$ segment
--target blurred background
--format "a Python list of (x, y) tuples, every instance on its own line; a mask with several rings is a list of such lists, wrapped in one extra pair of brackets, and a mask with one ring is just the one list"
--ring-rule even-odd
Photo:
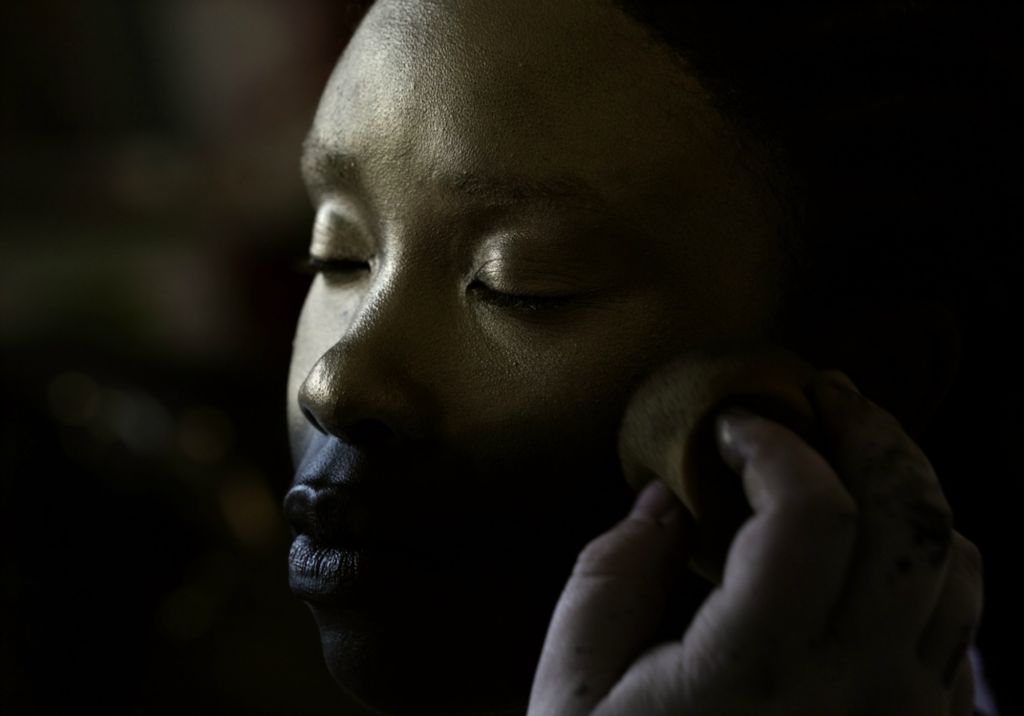
[[(287, 591), (285, 562), (290, 536), (278, 509), (290, 477), (284, 421), (285, 382), (293, 326), (309, 278), (300, 272), (313, 214), (297, 173), (300, 146), (325, 81), (356, 17), (347, 3), (329, 0), (40, 0), (0, 5), (2, 96), (0, 234), (0, 712), (64, 712), (85, 704), (115, 712), (363, 713), (347, 704), (324, 670), (314, 621)], [(989, 600), (979, 641), (1005, 714), (1015, 713), (1019, 626), (1019, 466), (1021, 381), (1015, 344), (1020, 304), (1012, 282), (992, 281), (979, 299), (966, 370), (981, 378), (952, 395), (952, 417), (939, 425), (927, 452), (952, 466), (965, 445), (980, 445), (986, 458), (947, 470), (947, 486), (963, 530), (987, 556)]]
[(44, 0), (0, 5), (3, 86), (0, 188), (0, 460), (3, 550), (0, 568), (0, 712), (80, 710), (82, 703), (111, 711), (338, 713), (343, 701), (323, 665), (315, 626), (305, 607), (288, 593), (285, 562), (290, 536), (278, 509), (290, 475), (283, 411), (292, 330), (309, 278), (298, 271), (306, 252), (313, 213), (298, 174), (299, 150), (322, 88), (355, 19), (344, 2), (326, 0)]

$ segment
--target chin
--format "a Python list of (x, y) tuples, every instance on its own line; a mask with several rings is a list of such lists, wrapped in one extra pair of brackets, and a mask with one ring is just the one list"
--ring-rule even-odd
[[(530, 689), (550, 613), (538, 613), (533, 620), (521, 618), (503, 619), (497, 614), (486, 615), (469, 609), (453, 610), (421, 603), (386, 609), (383, 601), (378, 612), (320, 605), (310, 605), (320, 630), (323, 653), (329, 672), (341, 688), (364, 707), (383, 716), (500, 716), (526, 713)], [(512, 605), (505, 601), (503, 612)]]

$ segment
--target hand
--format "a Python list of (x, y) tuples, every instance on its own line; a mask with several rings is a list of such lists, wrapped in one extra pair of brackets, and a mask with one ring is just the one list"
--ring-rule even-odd
[(737, 533), (728, 554), (723, 581), (700, 607), (683, 636), (657, 643), (673, 574), (685, 565), (686, 543), (678, 500), (657, 481), (642, 492), (629, 516), (583, 549), (555, 610), (533, 684), (527, 716), (688, 716), (730, 714), (944, 715), (972, 713), (973, 683), (966, 652), (980, 617), (982, 598), (981, 561), (977, 549), (952, 529), (952, 516), (930, 463), (895, 418), (856, 392), (843, 374), (822, 373), (808, 391), (822, 426), (822, 453), (782, 425), (745, 413), (719, 417), (716, 431), (720, 455), (741, 478), (754, 514)]

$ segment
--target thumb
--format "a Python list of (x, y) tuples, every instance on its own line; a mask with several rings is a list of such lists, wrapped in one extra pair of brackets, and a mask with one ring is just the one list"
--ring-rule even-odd
[(668, 593), (676, 573), (686, 568), (687, 515), (677, 497), (657, 478), (644, 487), (627, 517), (583, 548), (555, 609), (545, 641), (530, 697), (529, 716), (578, 716), (591, 713), (640, 654), (654, 643), (666, 610)]

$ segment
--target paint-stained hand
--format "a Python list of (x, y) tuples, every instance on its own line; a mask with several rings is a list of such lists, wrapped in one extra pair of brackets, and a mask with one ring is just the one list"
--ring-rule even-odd
[(822, 427), (821, 453), (784, 426), (754, 415), (734, 412), (718, 417), (718, 451), (741, 478), (753, 512), (731, 545), (722, 582), (705, 601), (681, 638), (658, 642), (672, 573), (685, 565), (685, 537), (677, 499), (657, 482), (644, 489), (629, 516), (583, 549), (551, 621), (531, 693), (528, 716), (665, 716), (719, 714), (797, 715), (971, 714), (974, 687), (966, 651), (980, 616), (982, 597), (981, 560), (975, 547), (952, 529), (952, 516), (930, 463), (893, 417), (855, 391), (842, 373), (822, 373), (809, 390)]

